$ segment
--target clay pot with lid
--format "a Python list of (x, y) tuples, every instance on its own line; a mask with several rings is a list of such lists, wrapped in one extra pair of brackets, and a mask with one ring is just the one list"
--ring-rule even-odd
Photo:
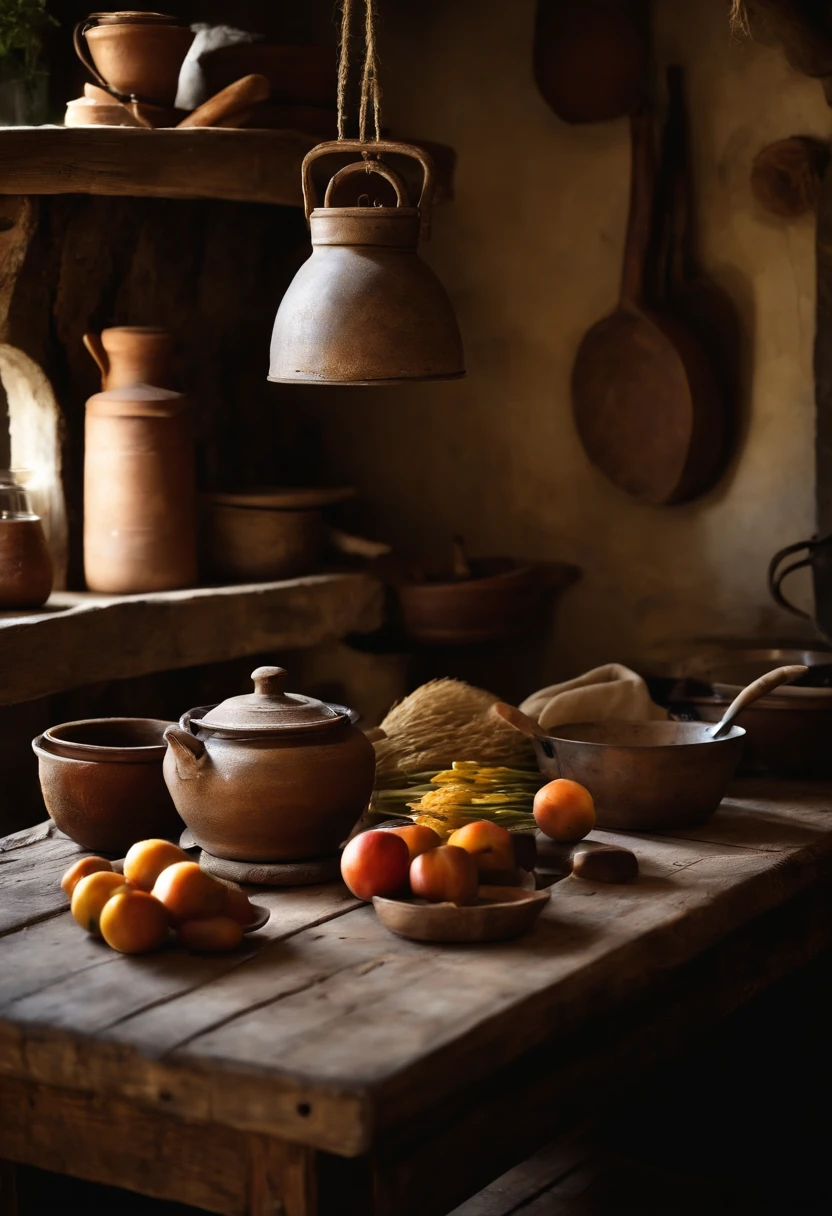
[(253, 672), (254, 693), (228, 699), (219, 705), (190, 710), (164, 734), (169, 748), (164, 763), (165, 779), (178, 811), (199, 846), (215, 856), (241, 861), (278, 862), (332, 856), (347, 837), (370, 800), (374, 779), (376, 754), (365, 735), (354, 726), (349, 709), (284, 691), (287, 673), (280, 667), (261, 667)]

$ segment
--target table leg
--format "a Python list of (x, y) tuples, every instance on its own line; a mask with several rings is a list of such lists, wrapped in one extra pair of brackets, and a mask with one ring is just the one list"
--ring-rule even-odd
[(0, 1216), (18, 1216), (17, 1166), (11, 1162), (0, 1160)]

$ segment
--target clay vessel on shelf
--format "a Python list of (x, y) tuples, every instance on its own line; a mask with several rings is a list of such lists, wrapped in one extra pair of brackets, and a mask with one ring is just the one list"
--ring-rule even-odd
[(102, 380), (102, 390), (107, 391), (140, 383), (171, 389), (177, 388), (172, 368), (175, 350), (173, 334), (168, 330), (160, 327), (140, 326), (121, 326), (104, 329), (100, 335), (85, 333), (83, 340), (87, 349), (100, 368)]
[(230, 699), (217, 706), (190, 710), (164, 734), (169, 746), (163, 769), (174, 803), (198, 845), (217, 857), (244, 861), (292, 861), (332, 855), (349, 834), (370, 799), (376, 763), (372, 744), (352, 723), (348, 709), (283, 691), (286, 673), (282, 668), (260, 667), (253, 674), (255, 693)]
[(191, 409), (184, 395), (143, 383), (96, 394), (87, 401), (84, 476), (84, 570), (88, 589), (115, 595), (192, 587), (197, 581), (194, 449)]
[(325, 540), (325, 524), (319, 510), (277, 510), (268, 508), (232, 505), (218, 500), (213, 495), (207, 506), (207, 523), (209, 559), (212, 570), (218, 577), (240, 581), (258, 581), (294, 577), (312, 572), (317, 566)]
[(53, 581), (53, 567), (40, 517), (32, 512), (25, 489), (17, 480), (16, 475), (8, 471), (0, 471), (0, 611), (40, 607), (49, 597)]
[(124, 100), (133, 98), (161, 106), (173, 106), (177, 91), (180, 68), (195, 35), (188, 27), (177, 25), (174, 17), (161, 14), (125, 11), (109, 13), (96, 13), (76, 25), (74, 33), (75, 50), (80, 60), (100, 85)]
[(163, 780), (162, 766), (165, 750), (163, 738), (168, 722), (149, 719), (116, 718), (70, 722), (50, 728), (32, 742), (38, 759), (41, 787), (47, 810), (59, 829), (85, 848), (121, 857), (138, 840), (155, 837), (178, 839), (183, 828)]

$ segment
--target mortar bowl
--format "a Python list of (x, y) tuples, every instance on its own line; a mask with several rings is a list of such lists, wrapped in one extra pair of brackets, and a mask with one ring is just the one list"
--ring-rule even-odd
[(539, 768), (548, 778), (564, 777), (584, 785), (592, 794), (596, 809), (598, 827), (626, 831), (661, 831), (703, 824), (716, 812), (741, 758), (746, 731), (734, 725), (722, 739), (711, 739), (712, 724), (663, 721), (610, 720), (601, 722), (571, 724), (557, 727), (555, 734), (534, 740)]

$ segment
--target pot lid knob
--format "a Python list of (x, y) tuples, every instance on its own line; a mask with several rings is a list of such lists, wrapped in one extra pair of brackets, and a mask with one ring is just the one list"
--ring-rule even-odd
[(284, 668), (276, 666), (260, 666), (251, 674), (256, 694), (263, 696), (282, 697), (285, 691), (285, 686), (288, 673)]

